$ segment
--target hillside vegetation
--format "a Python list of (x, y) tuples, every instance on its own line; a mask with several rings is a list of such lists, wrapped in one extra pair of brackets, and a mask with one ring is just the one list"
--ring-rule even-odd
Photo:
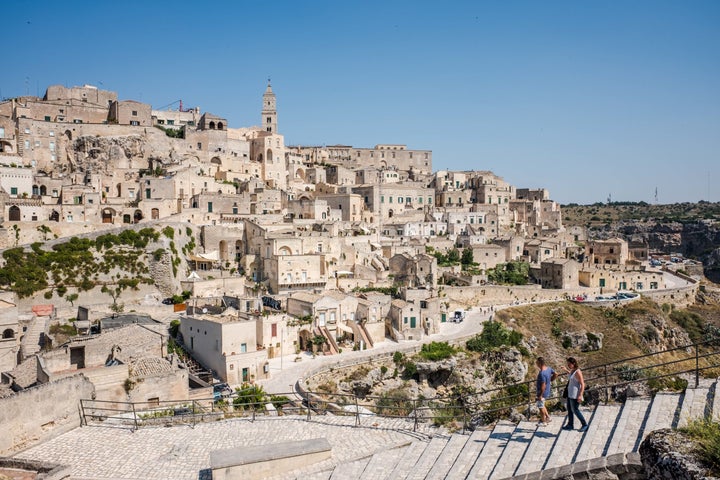
[(666, 223), (670, 222), (691, 223), (706, 219), (720, 220), (720, 202), (713, 203), (703, 201), (696, 203), (658, 204), (654, 205), (643, 202), (625, 202), (597, 203), (590, 205), (567, 204), (562, 206), (563, 221), (566, 226), (590, 226), (625, 221), (649, 221), (654, 220)]

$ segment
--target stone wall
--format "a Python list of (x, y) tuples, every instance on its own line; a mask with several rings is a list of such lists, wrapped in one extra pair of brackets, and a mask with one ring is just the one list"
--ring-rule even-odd
[(0, 423), (2, 430), (0, 437), (0, 455), (6, 455), (61, 434), (80, 426), (79, 401), (83, 398), (91, 398), (94, 392), (93, 385), (83, 376), (77, 375), (25, 390), (4, 398), (0, 398)]

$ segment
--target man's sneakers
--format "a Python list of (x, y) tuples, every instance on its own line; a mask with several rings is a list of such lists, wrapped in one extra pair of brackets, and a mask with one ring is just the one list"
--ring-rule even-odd
[(586, 425), (582, 426), (579, 430), (581, 432), (586, 432), (588, 429), (588, 425)]
[(562, 427), (563, 430), (572, 430), (575, 429), (571, 426), (567, 426), (567, 425)]

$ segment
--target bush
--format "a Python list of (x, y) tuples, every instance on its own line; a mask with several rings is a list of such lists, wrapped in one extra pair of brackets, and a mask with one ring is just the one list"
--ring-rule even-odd
[(691, 421), (685, 428), (682, 428), (681, 431), (697, 442), (697, 452), (702, 460), (709, 466), (716, 470), (720, 467), (720, 423), (705, 419)]
[(236, 388), (235, 397), (233, 400), (234, 409), (238, 410), (248, 408), (258, 410), (264, 410), (264, 405), (267, 401), (267, 396), (264, 390), (261, 386), (251, 385), (248, 383), (243, 383), (240, 387)]
[(478, 352), (484, 352), (504, 346), (511, 347), (518, 347), (522, 339), (522, 334), (517, 331), (508, 329), (501, 323), (497, 321), (489, 321), (484, 324), (482, 332), (466, 342), (466, 348), (471, 351)]
[(413, 378), (417, 375), (417, 365), (413, 362), (408, 360), (404, 363), (403, 367), (402, 378), (406, 380), (409, 380)]
[(670, 319), (677, 323), (681, 327), (685, 330), (693, 343), (702, 341), (705, 326), (705, 322), (698, 314), (690, 312), (686, 310), (675, 310), (670, 313)]
[(413, 410), (413, 403), (408, 393), (403, 390), (398, 388), (382, 394), (376, 403), (376, 413), (380, 415), (391, 416), (409, 416)]
[(430, 342), (432, 343), (422, 345), (419, 355), (421, 358), (432, 361), (437, 361), (446, 359), (452, 357), (458, 350), (446, 342)]
[(396, 351), (393, 355), (393, 361), (396, 365), (400, 365), (403, 361), (404, 359), (404, 355), (402, 352)]

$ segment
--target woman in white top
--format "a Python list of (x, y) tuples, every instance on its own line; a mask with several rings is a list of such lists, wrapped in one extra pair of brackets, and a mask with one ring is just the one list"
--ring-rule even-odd
[(567, 424), (562, 428), (566, 430), (574, 430), (574, 417), (577, 416), (581, 424), (579, 431), (584, 432), (588, 429), (587, 423), (579, 408), (579, 404), (583, 401), (583, 396), (585, 384), (582, 372), (579, 368), (577, 360), (571, 356), (567, 360), (567, 366), (563, 368), (568, 373), (567, 398)]

